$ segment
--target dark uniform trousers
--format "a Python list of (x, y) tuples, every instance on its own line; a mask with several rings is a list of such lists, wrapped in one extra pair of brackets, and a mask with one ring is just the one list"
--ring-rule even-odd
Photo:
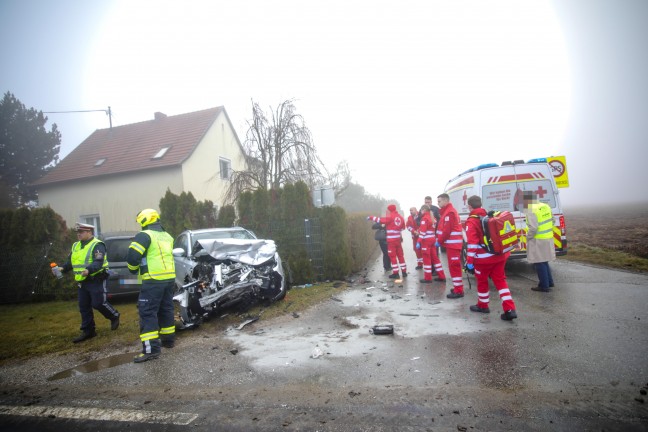
[(138, 301), (138, 308), (140, 319), (140, 336), (142, 340), (143, 348), (143, 353), (161, 353), (161, 339), (166, 342), (173, 342), (175, 338), (175, 327), (173, 298), (173, 293), (175, 281), (174, 279), (160, 281), (158, 280), (143, 280)]
[(120, 315), (108, 301), (105, 286), (105, 280), (99, 280), (88, 278), (79, 283), (78, 294), (78, 301), (80, 313), (82, 318), (81, 327), (81, 331), (91, 334), (95, 329), (95, 323), (94, 319), (93, 308), (100, 312), (106, 319), (113, 320)]

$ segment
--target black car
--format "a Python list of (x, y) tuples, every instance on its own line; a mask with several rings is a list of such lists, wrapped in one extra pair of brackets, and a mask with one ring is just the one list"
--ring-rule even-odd
[(136, 274), (131, 274), (127, 267), (126, 259), (129, 247), (134, 237), (138, 233), (134, 232), (121, 232), (117, 233), (104, 233), (99, 238), (106, 244), (110, 275), (106, 285), (108, 298), (127, 296), (136, 296), (140, 293), (141, 282)]

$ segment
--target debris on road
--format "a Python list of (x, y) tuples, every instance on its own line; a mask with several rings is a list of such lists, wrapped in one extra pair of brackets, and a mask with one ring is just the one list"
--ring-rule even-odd
[(247, 325), (256, 321), (260, 319), (259, 318), (258, 316), (249, 319), (240, 324), (238, 327), (236, 327), (237, 330), (241, 330), (243, 328)]
[(394, 330), (393, 331), (394, 326), (392, 325), (386, 324), (384, 325), (377, 325), (372, 328), (371, 331), (374, 335), (384, 335), (393, 334)]

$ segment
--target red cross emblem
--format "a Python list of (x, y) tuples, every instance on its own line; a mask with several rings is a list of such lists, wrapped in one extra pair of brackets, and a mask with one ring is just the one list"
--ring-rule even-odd
[(543, 198), (544, 196), (547, 192), (547, 190), (543, 189), (542, 190), (542, 186), (538, 186), (538, 190), (537, 188), (536, 193), (539, 198)]

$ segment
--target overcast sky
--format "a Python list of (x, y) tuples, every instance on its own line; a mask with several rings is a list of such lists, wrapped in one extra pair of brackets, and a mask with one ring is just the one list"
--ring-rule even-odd
[[(440, 194), (449, 178), (480, 163), (558, 155), (566, 155), (571, 188), (562, 190), (563, 204), (573, 204), (648, 200), (646, 159), (648, 155), (648, 0), (529, 0), (323, 1), (210, 1), (0, 0), (0, 91), (10, 91), (27, 106), (46, 111), (112, 109), (114, 126), (152, 119), (155, 110), (174, 115), (222, 105), (227, 111), (240, 138), (244, 139), (252, 100), (267, 108), (291, 98), (313, 134), (315, 144), (329, 169), (342, 160), (348, 161), (354, 179), (372, 193), (398, 200), (404, 209), (421, 204), (423, 196)], [(61, 130), (63, 158), (95, 130), (108, 127), (108, 116), (102, 112), (47, 115)]]

